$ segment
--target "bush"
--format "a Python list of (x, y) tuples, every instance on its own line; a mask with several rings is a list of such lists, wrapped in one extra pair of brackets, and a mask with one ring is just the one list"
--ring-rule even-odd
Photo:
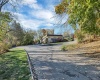
[(8, 51), (9, 47), (10, 46), (4, 43), (0, 43), (0, 54), (5, 52)]
[(62, 51), (66, 51), (66, 45), (63, 45), (61, 48)]
[(21, 44), (24, 45), (28, 45), (33, 44), (33, 34), (28, 31), (29, 32), (25, 32), (24, 35), (23, 40)]
[(12, 45), (9, 41), (7, 44), (8, 49), (9, 49), (13, 46)]
[(18, 40), (16, 43), (16, 46), (20, 46), (21, 44), (20, 40), (19, 42)]
[(81, 32), (77, 32), (79, 33), (76, 33), (77, 38), (79, 43), (82, 43), (84, 41), (84, 37), (85, 37), (83, 33)]
[(66, 48), (67, 50), (71, 50), (75, 49), (80, 45), (76, 44), (69, 44), (71, 45), (67, 45)]

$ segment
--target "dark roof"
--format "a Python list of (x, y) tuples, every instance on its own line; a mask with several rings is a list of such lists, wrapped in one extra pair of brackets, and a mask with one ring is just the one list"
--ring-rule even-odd
[(52, 35), (48, 34), (47, 36), (63, 36), (61, 35)]

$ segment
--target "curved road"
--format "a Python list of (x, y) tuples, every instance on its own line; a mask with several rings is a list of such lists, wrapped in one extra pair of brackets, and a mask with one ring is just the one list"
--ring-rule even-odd
[(85, 57), (79, 54), (82, 54), (78, 52), (70, 53), (66, 52), (68, 51), (64, 52), (63, 52), (59, 50), (60, 46), (61, 45), (50, 46), (46, 46), (34, 45), (30, 45), (28, 46), (24, 46), (20, 48), (23, 48), (28, 52), (29, 56), (31, 59), (32, 64), (34, 67), (36, 75), (37, 73), (38, 80), (100, 80), (100, 61), (96, 60), (97, 59), (92, 59), (88, 57)]

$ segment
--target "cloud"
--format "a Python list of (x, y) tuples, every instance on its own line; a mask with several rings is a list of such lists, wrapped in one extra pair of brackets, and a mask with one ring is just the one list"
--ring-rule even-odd
[(52, 23), (48, 23), (44, 25), (50, 27), (54, 25)]
[(31, 12), (31, 15), (35, 17), (36, 18), (40, 19), (47, 20), (51, 19), (53, 17), (53, 13), (51, 11), (42, 9), (40, 10), (35, 10)]
[(41, 3), (40, 0), (22, 0), (22, 2), (21, 2), (23, 6), (23, 7), (20, 8), (19, 12), (14, 13), (18, 18), (18, 20), (23, 27), (26, 28), (35, 29), (36, 30), (40, 28), (53, 28), (54, 25), (53, 24), (55, 23), (53, 18), (54, 16), (54, 6), (53, 8), (54, 4), (53, 1), (55, 0), (46, 1), (48, 0), (41, 0)]
[(43, 28), (44, 27), (45, 28), (49, 28), (53, 26), (53, 24), (49, 22), (48, 22), (45, 20), (31, 19), (28, 18), (28, 16), (18, 13), (14, 13), (15, 16), (19, 18), (17, 20), (22, 26), (23, 27), (26, 29), (32, 29), (36, 30), (42, 27)]
[(37, 3), (37, 0), (22, 0), (22, 3), (25, 4), (30, 4)]
[(26, 29), (28, 29), (28, 28), (37, 30), (38, 28), (43, 22), (35, 19), (28, 19), (27, 16), (19, 13), (14, 13), (15, 16), (19, 18), (17, 20), (22, 26), (23, 27)]
[(37, 3), (37, 0), (22, 0), (22, 5), (26, 5), (31, 8), (36, 9), (41, 9), (43, 7), (41, 5)]
[(33, 20), (31, 19), (27, 20), (23, 19), (25, 20), (21, 21), (21, 24), (25, 27), (23, 28), (28, 28), (32, 29), (37, 30), (42, 22), (41, 22), (37, 20)]
[(55, 23), (53, 18), (54, 16), (54, 8), (55, 2), (59, 1), (57, 0), (17, 0), (21, 2), (19, 2), (20, 4), (16, 7), (18, 8), (16, 13), (14, 9), (13, 11), (10, 6), (8, 6), (9, 10), (4, 9), (5, 11), (9, 11), (13, 13), (15, 13), (13, 14), (17, 17), (16, 20), (18, 20), (21, 25), (26, 29), (27, 28), (36, 29), (34, 30), (41, 28), (53, 28), (53, 24)]
[(30, 8), (38, 9), (42, 9), (42, 6), (37, 4), (33, 4), (29, 6), (31, 7)]

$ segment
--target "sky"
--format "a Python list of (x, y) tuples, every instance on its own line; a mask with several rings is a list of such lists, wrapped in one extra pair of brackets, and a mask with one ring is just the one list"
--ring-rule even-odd
[[(58, 23), (60, 19), (58, 18), (59, 19), (55, 19), (55, 16), (57, 16), (54, 10), (55, 10), (54, 7), (58, 4), (59, 4), (61, 0), (21, 0), (20, 3), (20, 5), (18, 5), (16, 11), (11, 10), (10, 7), (8, 7), (13, 13), (17, 18), (17, 19), (23, 28), (24, 27), (26, 29), (31, 29), (35, 30), (42, 29), (54, 29), (56, 34), (59, 33), (61, 33), (61, 28), (56, 27), (60, 25), (60, 24), (55, 26), (55, 25), (57, 22), (58, 20)], [(64, 18), (63, 21), (64, 22), (66, 21), (68, 16)], [(63, 28), (62, 31), (64, 30)]]
[(50, 29), (48, 28), (53, 28), (55, 23), (53, 18), (55, 15), (54, 8), (55, 4), (56, 6), (58, 2), (59, 4), (59, 0), (24, 0), (21, 2), (22, 6), (20, 6), (18, 10), (18, 11), (14, 14), (18, 16), (19, 21), (24, 28), (28, 28), (36, 30), (39, 29), (45, 28)]

